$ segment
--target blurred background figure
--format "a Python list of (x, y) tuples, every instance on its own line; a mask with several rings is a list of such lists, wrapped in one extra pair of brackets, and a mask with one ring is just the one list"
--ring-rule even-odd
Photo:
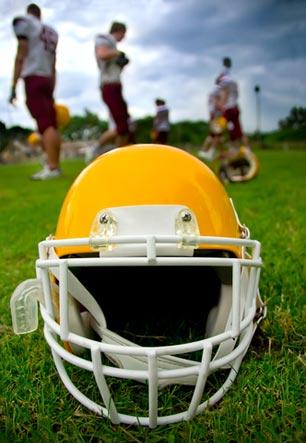
[(26, 99), (26, 104), (30, 113), (37, 123), (38, 131), (41, 136), (42, 147), (46, 155), (46, 162), (42, 170), (30, 177), (34, 180), (44, 180), (61, 176), (60, 161), (60, 156), (61, 138), (56, 119), (56, 111), (54, 107), (54, 99), (53, 95), (56, 81), (56, 52), (58, 41), (58, 34), (53, 28), (41, 22), (41, 10), (36, 4), (30, 3), (26, 10), (26, 15), (15, 17), (12, 24), (14, 32), (18, 41), (17, 51), (15, 59), (12, 84), (9, 102), (14, 105), (16, 98), (16, 88), (19, 78), (23, 78), (25, 87)]
[(221, 117), (223, 113), (219, 110), (220, 96), (220, 87), (217, 81), (208, 95), (209, 124), (209, 133), (204, 142), (201, 149), (199, 150), (198, 154), (200, 158), (211, 160), (213, 157), (219, 141), (219, 139), (224, 131), (224, 127), (216, 125), (217, 119)]
[(232, 149), (238, 148), (242, 145), (248, 148), (248, 137), (244, 134), (240, 120), (240, 111), (238, 103), (239, 93), (238, 83), (233, 77), (231, 73), (232, 62), (230, 58), (226, 57), (223, 60), (223, 68), (216, 81), (220, 88), (220, 97), (218, 105), (218, 109), (227, 121), (227, 127)]
[(124, 39), (127, 29), (125, 23), (113, 22), (110, 27), (109, 34), (100, 34), (95, 37), (95, 55), (100, 75), (100, 85), (101, 97), (108, 109), (114, 126), (110, 125), (107, 131), (103, 133), (97, 143), (88, 149), (86, 162), (90, 161), (98, 155), (96, 153), (115, 139), (115, 147), (119, 147), (127, 145), (129, 140), (129, 116), (127, 104), (123, 96), (122, 89), (121, 74), (123, 69), (129, 62), (129, 60), (122, 51), (117, 50), (117, 43)]
[(170, 128), (169, 117), (169, 110), (164, 99), (158, 98), (155, 101), (156, 109), (156, 113), (153, 122), (153, 127), (151, 133), (151, 138), (153, 143), (163, 144), (167, 144), (168, 140), (169, 132)]

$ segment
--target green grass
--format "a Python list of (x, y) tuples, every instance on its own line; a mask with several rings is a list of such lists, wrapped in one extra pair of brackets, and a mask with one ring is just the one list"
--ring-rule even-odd
[(55, 231), (56, 222), (63, 199), (72, 182), (84, 166), (81, 160), (63, 162), (65, 176), (57, 181), (33, 182), (27, 178), (38, 169), (36, 164), (0, 165), (0, 242), (1, 246), (0, 265), (0, 363), (0, 441), (5, 442), (138, 442), (185, 443), (212, 442), (216, 443), (243, 442), (306, 442), (306, 404), (305, 393), (306, 369), (305, 346), (305, 317), (306, 295), (305, 291), (306, 243), (306, 151), (258, 151), (261, 168), (257, 178), (247, 183), (226, 185), (227, 191), (233, 199), (241, 221), (250, 228), (252, 237), (261, 241), (264, 265), (260, 283), (261, 294), (268, 306), (268, 313), (257, 332), (233, 387), (217, 405), (191, 421), (152, 429), (112, 424), (108, 421), (94, 415), (77, 403), (64, 388), (56, 372), (48, 347), (43, 338), (41, 320), (39, 330), (26, 336), (14, 336), (12, 329), (9, 308), (10, 297), (17, 284), (26, 279), (34, 277), (38, 242)]

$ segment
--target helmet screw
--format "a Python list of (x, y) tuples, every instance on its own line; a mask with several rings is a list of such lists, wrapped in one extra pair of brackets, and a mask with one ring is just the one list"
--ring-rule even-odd
[(192, 218), (191, 214), (188, 212), (183, 212), (182, 215), (182, 221), (185, 222), (190, 222)]
[(101, 215), (100, 218), (100, 223), (103, 224), (107, 224), (109, 220), (109, 215), (105, 213)]

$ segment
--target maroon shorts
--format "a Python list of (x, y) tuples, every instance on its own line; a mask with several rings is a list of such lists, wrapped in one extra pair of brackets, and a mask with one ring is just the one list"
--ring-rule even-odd
[(56, 113), (54, 108), (53, 89), (53, 81), (50, 77), (34, 76), (29, 76), (25, 78), (24, 77), (26, 97), (26, 104), (33, 118), (36, 120), (39, 132), (42, 134), (50, 127), (57, 127), (56, 118)]
[(122, 85), (119, 83), (110, 83), (108, 84), (104, 84), (101, 88), (102, 99), (108, 107), (116, 125), (117, 133), (122, 135), (129, 133), (129, 116), (128, 112), (127, 105), (122, 95)]
[(238, 107), (233, 107), (235, 108), (226, 109), (223, 114), (223, 116), (227, 119), (228, 123), (228, 128), (229, 136), (231, 141), (234, 141), (241, 138), (243, 135), (240, 123), (239, 116), (240, 112)]

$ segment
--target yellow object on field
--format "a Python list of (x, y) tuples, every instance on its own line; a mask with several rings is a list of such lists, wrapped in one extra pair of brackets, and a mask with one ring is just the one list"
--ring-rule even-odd
[(226, 118), (222, 116), (219, 116), (212, 120), (210, 125), (211, 127), (212, 132), (213, 132), (216, 134), (220, 134), (224, 132), (226, 130), (227, 126), (228, 123)]
[(66, 127), (70, 122), (70, 112), (68, 108), (64, 105), (56, 103), (55, 102), (54, 107), (56, 111), (57, 122), (59, 129), (62, 129)]
[(41, 144), (41, 140), (40, 136), (37, 132), (33, 132), (28, 136), (27, 140), (30, 145), (34, 147), (39, 146)]

